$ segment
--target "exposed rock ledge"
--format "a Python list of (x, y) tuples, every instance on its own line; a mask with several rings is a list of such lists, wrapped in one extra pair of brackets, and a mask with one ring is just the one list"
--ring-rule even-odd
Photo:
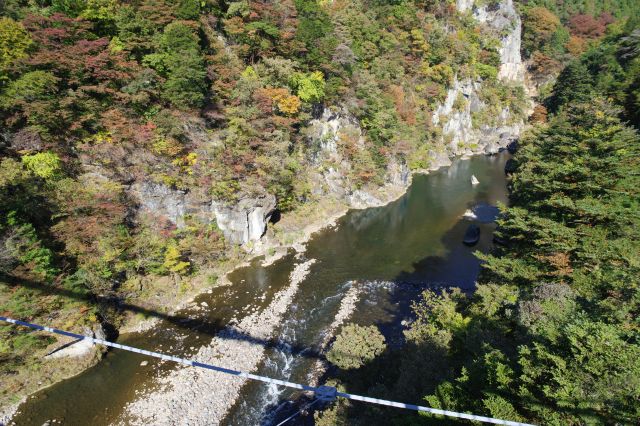
[(197, 193), (174, 189), (162, 184), (148, 181), (134, 183), (129, 189), (129, 193), (138, 203), (141, 211), (165, 218), (180, 228), (185, 226), (185, 215), (191, 215), (206, 223), (215, 221), (227, 240), (234, 244), (245, 244), (251, 241), (257, 241), (264, 235), (268, 222), (276, 208), (276, 197), (270, 194), (260, 196), (243, 198), (234, 204), (226, 204), (207, 199)]

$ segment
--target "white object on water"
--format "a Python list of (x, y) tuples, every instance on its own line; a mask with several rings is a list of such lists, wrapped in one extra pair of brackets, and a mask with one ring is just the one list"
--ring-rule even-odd
[(480, 183), (479, 182), (477, 178), (476, 179), (475, 175), (472, 175), (471, 180), (472, 185), (476, 185)]
[(464, 214), (463, 217), (467, 219), (477, 219), (477, 216), (472, 209), (467, 209)]

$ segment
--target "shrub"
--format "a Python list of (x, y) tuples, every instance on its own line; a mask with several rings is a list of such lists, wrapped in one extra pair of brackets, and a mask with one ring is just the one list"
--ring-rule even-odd
[(361, 326), (354, 324), (350, 324), (345, 326), (327, 354), (327, 359), (332, 363), (342, 369), (346, 370), (359, 368), (371, 361), (383, 352), (386, 347), (384, 336), (380, 332), (376, 326)]
[(60, 176), (62, 171), (62, 167), (60, 159), (55, 153), (49, 152), (43, 152), (34, 154), (22, 156), (21, 160), (28, 170), (29, 170), (37, 176), (49, 180)]

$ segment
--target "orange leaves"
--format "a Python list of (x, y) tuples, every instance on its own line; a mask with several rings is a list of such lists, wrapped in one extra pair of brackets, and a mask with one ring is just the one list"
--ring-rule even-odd
[(256, 90), (253, 97), (256, 102), (259, 109), (264, 113), (272, 113), (275, 107), (282, 114), (290, 116), (298, 113), (301, 105), (301, 101), (296, 95), (291, 95), (288, 89), (280, 88), (272, 88), (268, 87)]
[(541, 106), (540, 104), (535, 106), (533, 112), (529, 118), (530, 123), (545, 123), (547, 122), (547, 118), (548, 112), (546, 108), (542, 105)]
[(572, 35), (565, 45), (565, 47), (570, 54), (576, 57), (580, 55), (586, 50), (587, 46), (587, 41), (581, 37)]
[(299, 110), (301, 105), (301, 101), (297, 96), (293, 95), (287, 95), (277, 100), (277, 105), (279, 110), (283, 113), (287, 115), (293, 115), (297, 114)]
[(570, 256), (566, 253), (561, 253), (560, 252), (547, 255), (541, 255), (537, 258), (542, 261), (546, 261), (554, 270), (550, 274), (561, 277), (564, 276), (569, 276), (573, 272), (573, 268), (571, 264)]
[(416, 124), (415, 109), (415, 103), (413, 97), (410, 93), (408, 97), (405, 93), (403, 87), (395, 85), (392, 85), (389, 90), (392, 97), (398, 114), (402, 120), (411, 125)]

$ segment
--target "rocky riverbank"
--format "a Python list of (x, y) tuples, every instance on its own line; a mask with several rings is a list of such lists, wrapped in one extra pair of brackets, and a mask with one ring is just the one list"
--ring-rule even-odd
[[(178, 368), (165, 377), (158, 378), (159, 390), (144, 394), (126, 407), (121, 424), (151, 424), (160, 425), (187, 424), (218, 424), (236, 400), (246, 379), (200, 369), (188, 368)], [(315, 260), (311, 259), (297, 265), (291, 273), (289, 286), (277, 293), (272, 303), (261, 312), (245, 317), (235, 326), (229, 326), (213, 339), (210, 345), (202, 347), (194, 358), (202, 362), (213, 363), (222, 367), (244, 371), (254, 371), (262, 359), (265, 351), (265, 344), (273, 338), (273, 332), (287, 310), (298, 290), (299, 284), (304, 280)]]

